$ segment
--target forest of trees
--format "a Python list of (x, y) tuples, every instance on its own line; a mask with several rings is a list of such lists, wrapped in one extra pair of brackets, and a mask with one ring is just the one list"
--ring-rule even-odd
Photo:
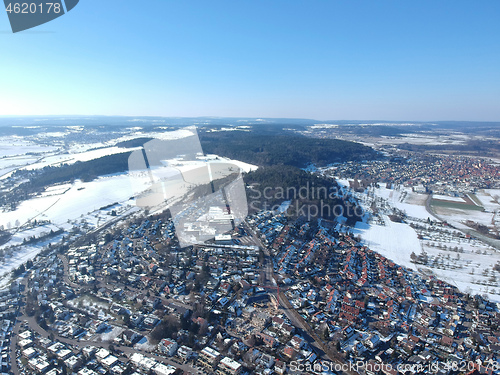
[(73, 164), (66, 164), (57, 167), (53, 166), (47, 166), (39, 170), (19, 170), (14, 173), (14, 177), (28, 180), (14, 189), (0, 196), (0, 206), (8, 204), (14, 204), (27, 199), (32, 194), (43, 191), (45, 187), (55, 184), (74, 181), (76, 179), (80, 179), (84, 181), (91, 181), (99, 176), (116, 173), (125, 172), (128, 170), (128, 160), (130, 152), (110, 155), (84, 162), (77, 162)]
[(356, 160), (375, 159), (379, 155), (371, 148), (357, 143), (334, 139), (325, 139), (311, 138), (293, 134), (273, 134), (238, 132), (203, 133), (200, 138), (204, 153), (215, 154), (261, 166), (282, 165), (288, 165), (298, 167), (304, 167), (311, 163), (321, 167), (335, 162)]
[(91, 181), (99, 176), (116, 173), (125, 172), (128, 170), (128, 160), (130, 152), (109, 155), (88, 161), (82, 162), (77, 162), (73, 164), (66, 164), (56, 167), (50, 165), (39, 170), (25, 171), (19, 171), (14, 175), (19, 174), (28, 179), (30, 181), (20, 185), (29, 192), (33, 192), (39, 189), (49, 185), (71, 181), (78, 179), (85, 181)]
[(245, 183), (252, 187), (247, 190), (247, 197), (249, 205), (249, 212), (254, 212), (258, 209), (275, 207), (285, 201), (292, 201), (288, 213), (291, 217), (304, 215), (304, 211), (300, 212), (300, 208), (304, 208), (305, 212), (313, 217), (319, 217), (332, 220), (341, 213), (347, 218), (347, 224), (352, 225), (361, 219), (360, 208), (356, 209), (357, 205), (345, 199), (338, 185), (335, 181), (317, 175), (311, 174), (293, 166), (268, 166), (249, 173), (244, 176)]

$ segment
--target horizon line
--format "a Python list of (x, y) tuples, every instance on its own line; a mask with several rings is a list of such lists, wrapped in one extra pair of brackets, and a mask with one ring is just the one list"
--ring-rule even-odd
[(458, 119), (438, 120), (395, 120), (373, 119), (320, 119), (301, 117), (279, 117), (245, 116), (177, 116), (155, 115), (100, 115), (102, 114), (88, 115), (62, 114), (40, 115), (0, 115), (0, 119), (7, 118), (41, 118), (48, 117), (52, 118), (57, 117), (71, 117), (75, 118), (94, 117), (102, 117), (117, 118), (121, 117), (128, 118), (151, 118), (186, 119), (252, 119), (257, 120), (261, 119), (270, 120), (303, 120), (325, 122), (331, 122), (335, 121), (342, 122), (360, 122), (364, 121), (373, 122), (398, 123), (407, 123), (411, 122), (418, 123), (432, 123), (455, 122), (489, 123), (500, 123), (500, 120), (462, 120)]

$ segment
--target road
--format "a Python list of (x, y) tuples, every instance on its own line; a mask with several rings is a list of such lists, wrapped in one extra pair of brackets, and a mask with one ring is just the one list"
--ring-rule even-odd
[[(16, 375), (21, 375), (16, 360), (16, 352), (15, 350), (18, 340), (21, 323), (26, 323), (30, 328), (43, 338), (49, 338), (50, 334), (52, 333), (55, 339), (74, 348), (81, 348), (90, 345), (98, 347), (108, 346), (110, 343), (84, 340), (80, 340), (62, 337), (54, 331), (47, 331), (40, 326), (34, 317), (27, 316), (25, 312), (25, 308), (24, 305), (21, 309), (21, 313), (18, 319), (18, 323), (14, 328), (11, 342), (12, 358), (12, 372)], [(118, 345), (114, 345), (115, 349), (124, 353), (127, 356), (121, 355), (117, 356), (126, 362), (131, 355), (135, 353), (140, 353), (163, 363), (167, 365), (171, 365), (184, 371), (191, 372), (194, 374), (201, 374), (201, 372), (196, 368), (188, 364), (182, 364), (165, 357), (149, 352), (141, 351), (132, 347)]]
[[(279, 291), (279, 301), (280, 309), (292, 323), (294, 326), (299, 328), (306, 333), (304, 338), (316, 349), (318, 356), (331, 361), (335, 363), (344, 364), (342, 360), (336, 356), (318, 336), (308, 323), (303, 318), (293, 307), (283, 291)], [(265, 280), (263, 280), (264, 285), (271, 288), (276, 286), (277, 275), (274, 272), (272, 258), (270, 252), (253, 230), (245, 221), (244, 224), (245, 228), (254, 240), (254, 241), (263, 251), (265, 256), (263, 266), (265, 270)], [(273, 294), (277, 295), (277, 291)]]
[[(57, 332), (53, 331), (48, 332), (39, 325), (35, 317), (27, 316), (24, 304), (20, 309), (18, 318), (12, 332), (12, 337), (10, 346), (11, 350), (11, 370), (14, 375), (20, 375), (20, 371), (16, 357), (16, 350), (22, 323), (26, 323), (30, 329), (34, 331), (43, 338), (48, 338), (51, 333), (53, 334), (55, 339), (63, 343), (70, 345), (75, 348), (81, 348), (88, 345), (92, 345), (97, 347), (101, 347), (109, 345), (109, 343), (74, 339), (67, 338), (60, 336)], [(203, 374), (198, 369), (188, 364), (179, 363), (170, 359), (153, 353), (141, 351), (132, 347), (117, 345), (113, 345), (117, 350), (121, 351), (129, 357), (135, 353), (140, 353), (146, 356), (157, 360), (165, 364), (173, 366), (194, 374)], [(74, 288), (82, 287), (70, 281), (68, 275), (68, 262), (66, 256), (58, 255), (59, 259), (63, 262), (63, 281)], [(26, 276), (20, 281), (24, 286), (24, 293), (19, 295), (23, 298), (28, 289), (28, 281)], [(113, 222), (109, 222), (91, 232), (95, 234), (107, 228)], [(120, 356), (120, 360), (129, 361), (125, 356)]]
[[(19, 315), (16, 320), (12, 331), (11, 338), (10, 348), (11, 360), (11, 370), (14, 375), (19, 375), (20, 371), (18, 365), (16, 355), (16, 349), (18, 342), (20, 330), (19, 318), (20, 319), (24, 313), (25, 306), (24, 305), (19, 308)], [(27, 287), (27, 278), (25, 277), (21, 279), (21, 284), (24, 285), (24, 290), (26, 293)], [(20, 300), (22, 300), (24, 294), (20, 294)]]

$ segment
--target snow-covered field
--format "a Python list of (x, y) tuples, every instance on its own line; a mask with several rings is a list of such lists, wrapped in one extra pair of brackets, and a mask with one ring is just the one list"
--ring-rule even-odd
[(414, 193), (410, 188), (390, 189), (384, 189), (382, 187), (374, 194), (382, 196), (386, 196), (389, 203), (395, 207), (405, 212), (407, 216), (423, 219), (432, 218), (432, 215), (428, 213), (425, 207), (425, 203), (429, 195)]
[[(426, 200), (430, 197), (426, 194), (421, 194), (413, 192), (411, 188), (399, 186), (393, 189), (387, 187), (385, 183), (381, 183), (379, 188), (369, 188), (365, 193), (355, 193), (355, 195), (361, 202), (366, 209), (369, 209), (374, 196), (383, 200), (387, 206), (393, 207), (403, 212), (408, 216), (426, 220), (434, 218), (426, 209)], [(343, 186), (349, 186), (348, 181), (339, 179), (337, 181)]]
[(398, 264), (412, 269), (416, 269), (415, 265), (409, 261), (411, 252), (420, 253), (422, 248), (416, 233), (409, 225), (402, 223), (396, 223), (391, 221), (385, 214), (383, 218), (385, 225), (358, 223), (354, 229), (354, 234), (359, 235), (370, 249), (374, 250)]
[(126, 148), (118, 147), (112, 146), (114, 147), (106, 147), (80, 152), (68, 152), (62, 153), (55, 155), (46, 157), (42, 160), (38, 162), (30, 164), (22, 168), (27, 170), (40, 169), (47, 166), (57, 166), (63, 164), (71, 164), (75, 163), (79, 161), (83, 162), (88, 161), (102, 157), (110, 155), (122, 153), (134, 150), (138, 148)]
[(463, 209), (447, 207), (433, 206), (433, 209), (440, 218), (461, 229), (471, 229), (464, 223), (468, 220), (491, 227), (493, 218), (495, 214), (492, 212), (484, 212), (475, 210)]
[(36, 157), (30, 156), (22, 155), (24, 156), (18, 156), (8, 157), (8, 156), (0, 158), (0, 169), (2, 169), (20, 166), (29, 164), (34, 162), (38, 159)]
[(486, 211), (493, 212), (500, 209), (500, 190), (496, 189), (485, 189), (481, 190), (475, 194), (482, 204)]
[(50, 195), (44, 194), (45, 196), (38, 197), (22, 202), (15, 211), (5, 212), (0, 214), (0, 224), (7, 228), (17, 226), (16, 222), (22, 225), (29, 221), (34, 219), (41, 220), (49, 220), (56, 225), (62, 225), (68, 221), (76, 220), (99, 209), (104, 206), (114, 203), (126, 203), (135, 194), (131, 187), (130, 180), (127, 174), (119, 174), (100, 178), (90, 182), (75, 181), (71, 186), (64, 184), (60, 190), (55, 190), (49, 191)]
[(0, 140), (0, 179), (7, 178), (13, 170), (36, 162), (44, 156), (53, 154), (57, 149), (57, 147), (37, 144), (31, 141), (24, 140), (17, 137), (12, 136), (10, 137), (5, 137)]
[(3, 137), (0, 141), (0, 156), (5, 157), (10, 157), (27, 155), (32, 154), (41, 154), (55, 151), (57, 148), (53, 146), (46, 145), (33, 142), (22, 138), (18, 136), (12, 136), (8, 137)]
[(442, 234), (432, 236), (432, 240), (427, 236), (428, 239), (422, 241), (423, 248), (431, 260), (427, 266), (418, 265), (430, 271), (440, 278), (456, 286), (462, 291), (474, 294), (487, 294), (491, 300), (500, 302), (500, 274), (492, 269), (496, 262), (500, 262), (500, 253), (493, 248), (477, 240), (469, 239), (461, 239), (455, 236), (451, 236), (441, 233)]
[[(365, 209), (369, 210), (374, 201), (380, 213), (367, 223), (357, 223), (353, 234), (359, 235), (367, 246), (392, 260), (398, 264), (427, 274), (431, 274), (456, 286), (462, 291), (473, 294), (487, 295), (491, 300), (500, 302), (500, 272), (494, 270), (495, 264), (500, 263), (500, 251), (478, 239), (469, 238), (459, 229), (471, 229), (464, 224), (464, 220), (472, 220), (491, 225), (493, 213), (500, 208), (495, 201), (499, 195), (500, 191), (479, 191), (476, 195), (488, 212), (444, 207), (433, 207), (442, 218), (458, 229), (454, 229), (438, 220), (427, 212), (425, 205), (428, 195), (414, 193), (411, 189), (397, 186), (393, 189), (387, 189), (384, 183), (378, 188), (371, 188), (363, 193), (355, 193)], [(390, 220), (388, 215), (394, 213), (394, 209), (400, 210), (406, 213), (406, 223), (397, 223)], [(415, 264), (411, 258), (412, 251), (416, 256), (424, 254), (428, 261), (424, 264)], [(341, 185), (348, 187), (350, 183), (346, 180), (340, 180)], [(447, 197), (451, 201), (458, 202), (455, 198)], [(434, 224), (429, 225), (429, 218)]]

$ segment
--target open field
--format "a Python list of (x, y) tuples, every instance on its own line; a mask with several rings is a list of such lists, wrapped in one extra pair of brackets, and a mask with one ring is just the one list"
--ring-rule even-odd
[[(367, 246), (403, 266), (427, 274), (431, 274), (456, 286), (462, 291), (474, 294), (487, 295), (491, 300), (500, 302), (500, 272), (495, 270), (495, 265), (500, 263), (500, 250), (478, 238), (468, 237), (464, 231), (471, 229), (464, 224), (466, 220), (490, 224), (494, 215), (493, 210), (500, 208), (491, 195), (497, 192), (478, 192), (478, 199), (483, 203), (488, 200), (487, 213), (480, 208), (468, 197), (463, 198), (464, 203), (459, 203), (455, 197), (449, 200), (437, 200), (438, 204), (432, 206), (432, 210), (450, 224), (442, 223), (426, 210), (425, 205), (428, 195), (414, 193), (408, 188), (398, 187), (388, 190), (383, 183), (380, 188), (371, 188), (365, 193), (355, 193), (365, 209), (370, 211), (374, 202), (379, 214), (373, 216), (371, 221), (357, 224), (354, 233), (360, 236)], [(405, 223), (396, 223), (391, 221), (387, 215), (392, 214), (398, 209), (406, 214)], [(415, 262), (411, 257), (422, 256), (426, 263)], [(349, 186), (348, 180), (341, 180), (342, 186)]]
[(436, 207), (452, 208), (466, 210), (484, 211), (484, 208), (475, 204), (466, 202), (462, 203), (456, 201), (452, 201), (436, 199), (433, 198), (431, 202), (431, 206)]

